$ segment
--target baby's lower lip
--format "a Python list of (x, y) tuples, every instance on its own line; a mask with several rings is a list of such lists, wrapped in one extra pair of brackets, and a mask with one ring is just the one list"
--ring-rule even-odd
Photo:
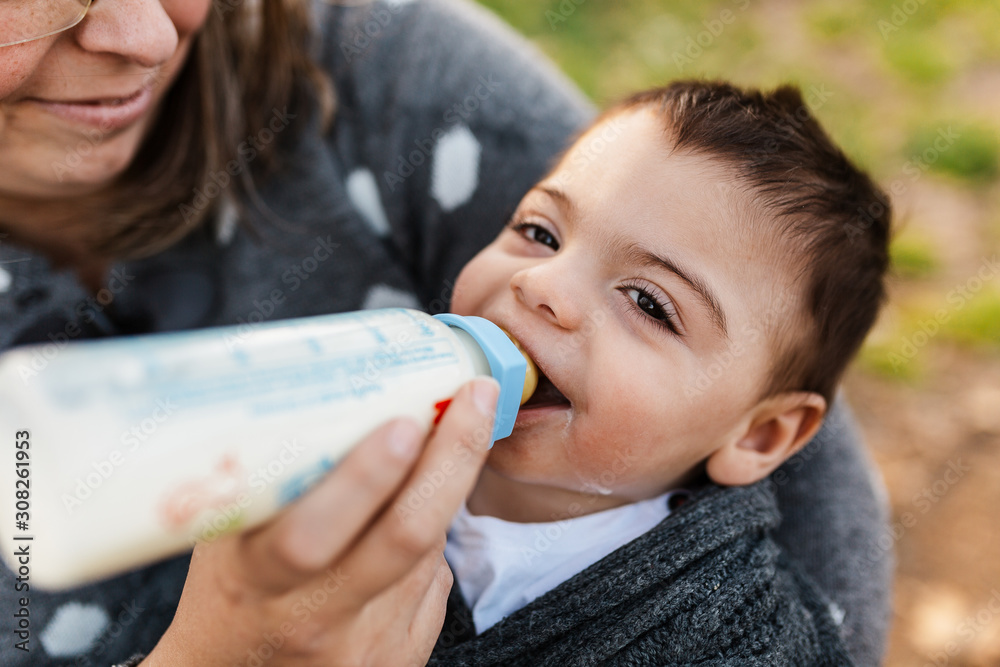
[(518, 413), (514, 426), (515, 430), (532, 426), (549, 418), (557, 417), (561, 423), (565, 423), (566, 418), (564, 414), (572, 409), (571, 405), (566, 403), (551, 405), (542, 405), (535, 407), (527, 406), (529, 407), (522, 406)]

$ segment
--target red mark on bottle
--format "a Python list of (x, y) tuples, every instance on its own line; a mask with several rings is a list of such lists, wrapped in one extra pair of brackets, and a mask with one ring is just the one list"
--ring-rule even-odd
[(436, 414), (432, 424), (436, 425), (440, 422), (446, 410), (451, 403), (452, 399), (446, 399), (435, 403), (434, 407), (436, 411)]
[(176, 486), (168, 492), (159, 505), (159, 513), (161, 524), (171, 530), (181, 530), (189, 521), (206, 509), (221, 507), (235, 499), (241, 489), (246, 478), (246, 471), (235, 455), (228, 452), (218, 461), (213, 470), (203, 477), (191, 479)]

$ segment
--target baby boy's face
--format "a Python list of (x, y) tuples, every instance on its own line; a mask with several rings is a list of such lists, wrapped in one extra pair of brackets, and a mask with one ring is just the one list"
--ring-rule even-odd
[(766, 320), (790, 312), (791, 282), (773, 248), (747, 226), (754, 211), (730, 174), (716, 159), (672, 153), (659, 120), (647, 109), (623, 112), (595, 127), (577, 142), (554, 172), (527, 194), (504, 232), (462, 269), (451, 306), (455, 313), (486, 317), (508, 330), (526, 348), (545, 377), (532, 400), (521, 409), (511, 436), (496, 443), (469, 508), (486, 513), (489, 489), (530, 502), (563, 516), (572, 502), (582, 502), (583, 511), (594, 511), (653, 496), (683, 483), (713, 451), (747, 424), (747, 411), (755, 405), (771, 361)]

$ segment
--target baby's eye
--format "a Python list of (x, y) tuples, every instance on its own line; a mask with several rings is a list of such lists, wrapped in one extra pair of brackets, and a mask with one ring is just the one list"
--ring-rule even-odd
[(559, 243), (555, 236), (546, 229), (538, 224), (527, 222), (520, 222), (513, 225), (512, 229), (530, 241), (544, 245), (554, 250), (559, 250)]
[(624, 291), (627, 295), (635, 304), (638, 309), (650, 318), (656, 321), (658, 325), (664, 327), (674, 333), (679, 335), (679, 331), (676, 325), (676, 314), (673, 309), (672, 305), (665, 306), (660, 304), (653, 296), (646, 291), (637, 287), (629, 287)]

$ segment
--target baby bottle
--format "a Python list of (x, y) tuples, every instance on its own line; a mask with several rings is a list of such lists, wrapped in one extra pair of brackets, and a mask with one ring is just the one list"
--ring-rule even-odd
[(410, 309), (382, 309), (239, 326), (71, 343), (57, 349), (51, 344), (16, 348), (0, 355), (0, 436), (15, 443), (0, 466), (0, 552), (15, 572), (27, 554), (32, 585), (63, 589), (122, 572), (192, 548), (196, 542), (259, 524), (310, 487), (371, 431), (392, 418), (408, 415), (428, 427), (437, 420), (458, 388), (476, 375), (492, 375), (501, 385), (493, 431), (484, 428), (481, 436), (491, 442), (510, 434), (520, 404), (530, 396), (538, 376), (533, 364), (501, 329), (485, 319), (447, 314), (432, 316)]

